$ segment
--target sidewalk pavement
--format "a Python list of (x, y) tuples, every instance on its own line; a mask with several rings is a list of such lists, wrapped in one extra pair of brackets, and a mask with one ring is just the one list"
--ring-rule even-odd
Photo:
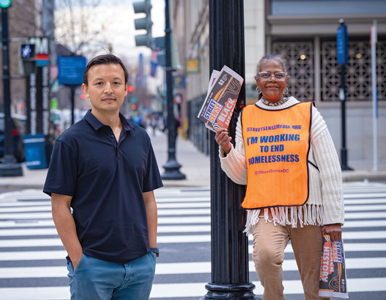
[[(191, 142), (177, 138), (176, 145), (176, 157), (179, 164), (182, 165), (180, 172), (186, 175), (186, 180), (164, 180), (163, 182), (165, 187), (210, 187), (210, 161), (209, 156), (207, 156), (198, 151)], [(35, 170), (31, 170), (26, 167), (25, 163), (22, 164), (23, 172), (23, 176), (17, 177), (0, 177), (0, 189), (10, 189), (14, 190), (31, 188), (38, 189), (42, 189), (47, 175), (47, 169)], [(161, 131), (157, 131), (154, 137), (149, 129), (148, 133), (151, 138), (155, 154), (161, 175), (164, 173), (163, 165), (167, 162), (167, 135)]]
[[(165, 187), (210, 187), (210, 158), (198, 151), (191, 141), (177, 138), (176, 145), (176, 158), (181, 167), (180, 172), (186, 175), (186, 180), (164, 180), (163, 182)], [(4, 177), (0, 178), (0, 189), (10, 189), (14, 190), (31, 188), (38, 189), (42, 189), (46, 178), (47, 169), (39, 170), (29, 170), (23, 163), (23, 176), (19, 177)], [(371, 181), (386, 182), (386, 162), (382, 162), (379, 166), (380, 171), (375, 172), (371, 170), (372, 165), (368, 163), (355, 164), (350, 162), (349, 165), (355, 169), (354, 171), (343, 171), (343, 181), (362, 181), (366, 180)], [(157, 131), (154, 137), (149, 129), (149, 134), (151, 138), (154, 150), (157, 160), (159, 168), (161, 174), (164, 173), (163, 165), (167, 162), (167, 134)]]

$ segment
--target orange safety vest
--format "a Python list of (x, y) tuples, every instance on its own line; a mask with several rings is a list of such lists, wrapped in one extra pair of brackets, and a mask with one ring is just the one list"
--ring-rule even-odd
[(266, 110), (254, 105), (246, 106), (242, 112), (242, 128), (247, 169), (247, 192), (241, 207), (248, 209), (258, 209), (270, 207), (298, 206), (306, 204), (309, 194), (308, 156), (310, 145), (310, 135), (312, 115), (312, 103), (298, 103), (288, 108), (280, 110)]

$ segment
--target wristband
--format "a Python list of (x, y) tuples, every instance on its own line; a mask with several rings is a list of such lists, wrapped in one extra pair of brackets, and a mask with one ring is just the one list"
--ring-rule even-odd
[(159, 249), (157, 248), (150, 248), (150, 250), (157, 256), (155, 257), (159, 257)]

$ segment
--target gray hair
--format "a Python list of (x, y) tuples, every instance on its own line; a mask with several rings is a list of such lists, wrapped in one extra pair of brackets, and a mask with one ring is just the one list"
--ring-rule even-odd
[(273, 54), (269, 54), (263, 56), (258, 63), (257, 66), (256, 76), (258, 76), (259, 73), (261, 69), (262, 64), (267, 61), (270, 60), (276, 60), (280, 62), (282, 64), (284, 72), (288, 75), (287, 72), (288, 70), (287, 65), (287, 61), (284, 55), (282, 54), (277, 54), (271, 55)]

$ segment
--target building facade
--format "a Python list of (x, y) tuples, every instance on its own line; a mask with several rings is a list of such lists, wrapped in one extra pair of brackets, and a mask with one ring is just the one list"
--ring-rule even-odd
[[(378, 40), (376, 50), (378, 102), (377, 137), (378, 147), (379, 169), (386, 169), (386, 131), (381, 129), (386, 127), (386, 48), (386, 6), (384, 0), (244, 0), (246, 73), (245, 77), (247, 104), (253, 104), (256, 100), (254, 78), (258, 61), (265, 54), (274, 54), (283, 53), (287, 58), (289, 65), (289, 93), (301, 101), (314, 101), (327, 123), (339, 154), (341, 143), (341, 103), (339, 98), (340, 78), (340, 67), (337, 63), (336, 46), (336, 33), (339, 26), (339, 19), (343, 19), (348, 28), (349, 38), (349, 62), (346, 68), (346, 100), (348, 164), (357, 169), (371, 169), (373, 158), (373, 119), (371, 69), (371, 51), (369, 34), (373, 19), (377, 21)], [(182, 67), (185, 59), (198, 59), (200, 66), (199, 72), (194, 74), (186, 74), (186, 68), (179, 69), (178, 73), (186, 75), (186, 89), (178, 92), (183, 93), (182, 118), (188, 120), (188, 135), (202, 151), (208, 152), (208, 132), (196, 117), (205, 96), (209, 79), (209, 0), (173, 0), (172, 7), (173, 29), (176, 35), (179, 47), (179, 54)]]

